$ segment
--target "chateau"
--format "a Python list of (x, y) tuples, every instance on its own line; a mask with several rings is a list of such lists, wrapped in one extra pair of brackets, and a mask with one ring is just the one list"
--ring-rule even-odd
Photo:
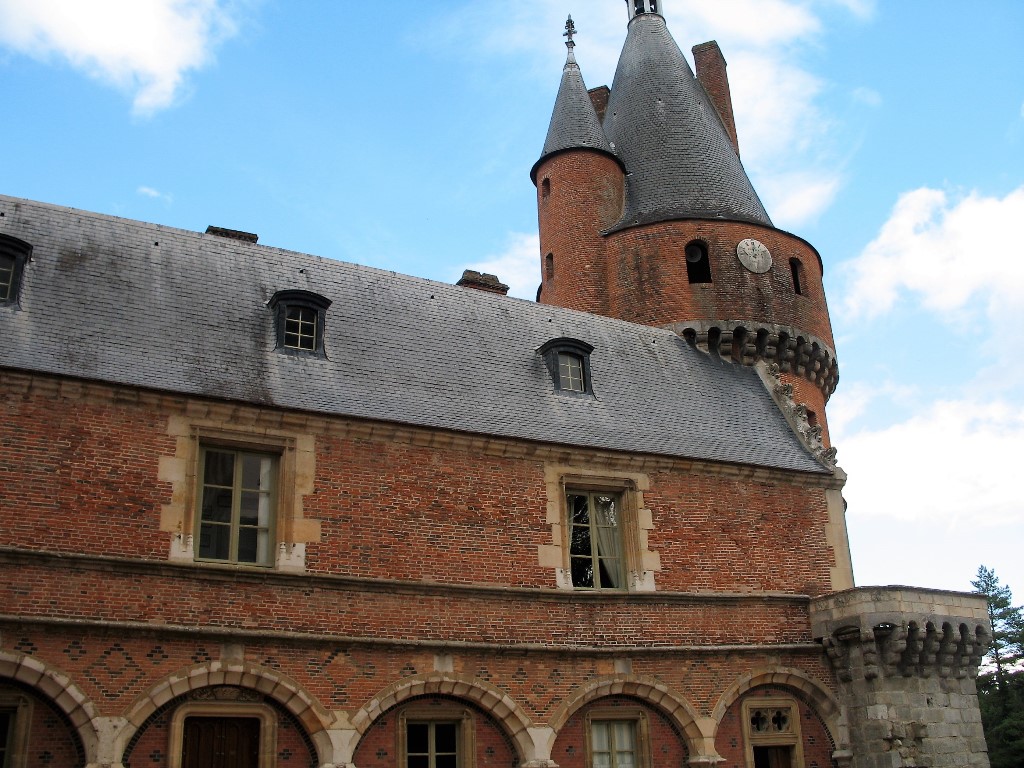
[(627, 0), (628, 30), (612, 86), (588, 90), (575, 59), (572, 20), (567, 25), (568, 55), (543, 148), (533, 169), (540, 226), (537, 303), (513, 299), (496, 277), (469, 272), (453, 286), (256, 244), (257, 235), (214, 227), (201, 234), (0, 195), (0, 768), (683, 768), (867, 768), (988, 766), (974, 682), (989, 630), (983, 597), (900, 587), (855, 588), (846, 531), (842, 473), (828, 435), (826, 404), (840, 377), (818, 255), (811, 243), (774, 227), (741, 164), (724, 57), (714, 41), (694, 47), (695, 76), (652, 0)]

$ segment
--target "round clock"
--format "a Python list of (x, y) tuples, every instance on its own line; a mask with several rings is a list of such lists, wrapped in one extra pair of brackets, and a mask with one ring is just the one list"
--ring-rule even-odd
[(737, 245), (737, 256), (740, 262), (751, 272), (760, 274), (768, 271), (772, 265), (772, 257), (768, 248), (756, 239), (744, 239)]

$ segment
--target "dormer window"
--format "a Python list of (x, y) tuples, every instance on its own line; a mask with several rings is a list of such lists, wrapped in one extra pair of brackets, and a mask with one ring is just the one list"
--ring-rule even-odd
[(591, 345), (575, 339), (559, 338), (546, 343), (539, 351), (544, 357), (556, 391), (577, 394), (593, 394), (590, 375), (590, 353), (594, 350)]
[(324, 356), (324, 336), (326, 311), (331, 303), (328, 299), (312, 292), (297, 290), (289, 290), (276, 293), (268, 306), (275, 312), (276, 328), (276, 344), (278, 349), (286, 353), (299, 355)]
[(27, 243), (16, 238), (0, 234), (0, 306), (16, 304), (19, 296), (23, 270), (32, 252), (32, 246)]

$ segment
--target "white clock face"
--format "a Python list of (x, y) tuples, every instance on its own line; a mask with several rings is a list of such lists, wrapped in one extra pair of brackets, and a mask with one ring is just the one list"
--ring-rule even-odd
[(739, 260), (749, 271), (759, 274), (767, 272), (772, 267), (772, 257), (770, 252), (764, 244), (754, 239), (744, 239), (737, 245), (737, 256)]

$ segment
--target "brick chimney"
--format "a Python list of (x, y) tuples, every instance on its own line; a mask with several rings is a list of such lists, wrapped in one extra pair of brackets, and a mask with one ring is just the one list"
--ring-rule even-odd
[(714, 105), (719, 115), (737, 155), (739, 155), (738, 141), (727, 73), (727, 64), (716, 41), (710, 41), (692, 47), (697, 78)]
[(492, 274), (482, 273), (472, 270), (466, 269), (463, 274), (457, 285), (500, 295), (506, 295), (510, 287), (500, 282), (496, 276)]

